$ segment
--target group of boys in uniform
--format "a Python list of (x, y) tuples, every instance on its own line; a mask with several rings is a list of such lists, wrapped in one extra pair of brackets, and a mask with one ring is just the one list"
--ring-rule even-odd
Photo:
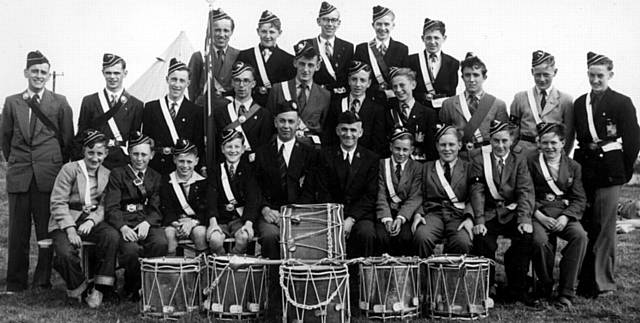
[[(29, 89), (6, 99), (3, 112), (2, 149), (8, 162), (7, 179), (10, 215), (7, 291), (27, 289), (28, 237), (33, 214), (38, 241), (51, 236), (56, 256), (54, 265), (67, 284), (69, 297), (85, 298), (92, 308), (114, 294), (116, 256), (125, 270), (124, 297), (137, 301), (140, 287), (139, 258), (174, 255), (179, 239), (192, 239), (197, 252), (244, 253), (253, 238), (258, 237), (263, 258), (280, 259), (280, 208), (286, 204), (330, 202), (344, 204), (344, 229), (349, 259), (383, 254), (430, 257), (437, 243), (444, 242), (444, 252), (475, 255), (495, 259), (498, 235), (512, 239), (504, 258), (509, 289), (505, 300), (518, 300), (533, 306), (537, 299), (527, 293), (527, 273), (531, 260), (541, 285), (539, 297), (553, 296), (553, 269), (557, 236), (566, 240), (555, 304), (571, 308), (577, 285), (579, 294), (593, 297), (614, 292), (615, 208), (622, 184), (628, 182), (640, 145), (635, 109), (629, 98), (608, 88), (614, 69), (610, 58), (589, 52), (587, 64), (591, 91), (575, 100), (551, 85), (557, 71), (553, 55), (542, 51), (533, 52), (531, 72), (536, 86), (515, 95), (508, 114), (505, 102), (483, 90), (488, 69), (482, 60), (470, 52), (461, 63), (441, 50), (447, 36), (444, 22), (425, 18), (422, 38), (426, 50), (409, 56), (406, 46), (390, 37), (396, 20), (392, 10), (379, 6), (373, 8), (374, 39), (356, 46), (335, 36), (341, 21), (338, 9), (323, 1), (317, 20), (320, 35), (296, 43), (293, 56), (276, 45), (283, 26), (278, 16), (268, 11), (263, 12), (256, 29), (261, 43), (241, 52), (228, 45), (235, 26), (232, 18), (219, 9), (210, 14), (215, 72), (209, 81), (199, 52), (193, 55), (188, 65), (172, 58), (167, 76), (168, 95), (144, 104), (123, 89), (123, 81), (127, 73), (125, 60), (110, 53), (103, 57), (105, 88), (83, 98), (78, 125), (79, 159), (65, 164), (74, 141), (70, 107), (63, 96), (45, 90), (50, 64), (40, 52), (29, 52), (25, 72)], [(83, 240), (96, 242), (96, 275), (92, 289), (87, 286), (77, 252)], [(33, 285), (48, 289), (52, 251), (42, 248)], [(215, 125), (205, 148), (204, 107), (209, 101), (213, 107), (209, 122)], [(228, 237), (236, 239), (232, 250), (225, 250), (223, 242)], [(459, 68), (465, 91), (456, 95)], [(204, 149), (215, 149), (214, 159), (205, 161)], [(568, 157), (576, 137), (575, 161)]]

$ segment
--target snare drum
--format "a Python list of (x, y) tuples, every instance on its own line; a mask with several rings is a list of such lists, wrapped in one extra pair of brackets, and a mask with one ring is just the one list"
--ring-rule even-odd
[(485, 258), (455, 255), (442, 255), (440, 256), (433, 256), (426, 260), (428, 285), (427, 310), (431, 318), (446, 319), (456, 319), (473, 320), (486, 317), (488, 313), (488, 309), (493, 306), (493, 302), (489, 296), (489, 280), (491, 260)]
[(365, 259), (359, 266), (360, 285), (359, 292), (359, 307), (368, 319), (405, 319), (417, 317), (420, 312), (420, 288), (419, 259), (414, 257), (394, 257), (385, 256), (381, 257), (373, 257)]
[(348, 322), (350, 318), (349, 301), (349, 277), (347, 265), (311, 265), (290, 263), (280, 266), (280, 285), (282, 289), (283, 322), (308, 323), (319, 322), (323, 323), (332, 322)]
[[(206, 299), (203, 304), (203, 308), (215, 319), (224, 320), (253, 320), (264, 317), (268, 299), (267, 282), (267, 266), (259, 263), (259, 258), (246, 256), (208, 256), (207, 261), (209, 285), (204, 292)], [(234, 257), (234, 262), (239, 264), (238, 268), (230, 267), (230, 257)]]
[(346, 254), (345, 249), (345, 240), (343, 230), (343, 206), (339, 204), (328, 203), (324, 204), (288, 205), (282, 207), (281, 211), (283, 224), (280, 227), (280, 234), (283, 258), (286, 259), (307, 259), (312, 260), (328, 258), (337, 259), (344, 259)]
[(200, 286), (201, 272), (202, 267), (200, 258), (193, 258), (163, 257), (161, 258), (144, 258), (140, 259), (141, 267), (142, 298), (141, 309), (143, 316), (160, 317), (165, 319), (182, 316), (198, 310), (201, 300), (200, 296), (201, 292)]

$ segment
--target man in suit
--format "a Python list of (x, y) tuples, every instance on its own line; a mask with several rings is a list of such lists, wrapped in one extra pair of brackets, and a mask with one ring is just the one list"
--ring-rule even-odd
[(132, 136), (128, 144), (130, 163), (112, 170), (110, 174), (104, 198), (105, 216), (105, 221), (121, 233), (118, 246), (119, 254), (118, 262), (125, 270), (124, 279), (123, 296), (133, 302), (138, 302), (140, 295), (141, 279), (139, 257), (161, 257), (166, 255), (168, 246), (164, 231), (161, 226), (162, 220), (160, 209), (160, 197), (161, 175), (149, 167), (149, 163), (154, 154), (154, 140), (138, 132)]
[[(255, 77), (255, 69), (249, 65), (238, 60), (234, 65), (232, 72), (232, 82), (234, 93), (234, 97), (228, 97), (224, 100), (220, 100), (214, 105), (211, 123), (215, 124), (216, 133), (215, 139), (208, 137), (208, 149), (220, 149), (224, 131), (231, 129), (235, 129), (245, 137), (243, 144), (251, 162), (252, 162), (255, 156), (253, 154), (257, 148), (269, 142), (274, 131), (273, 120), (271, 112), (258, 104), (252, 97), (252, 91), (256, 84)], [(216, 154), (220, 161), (225, 159), (224, 155)], [(218, 165), (212, 162), (209, 166)]]
[(393, 91), (397, 100), (392, 103), (389, 112), (395, 127), (399, 126), (407, 128), (414, 136), (416, 141), (414, 154), (413, 158), (421, 161), (437, 159), (434, 140), (436, 130), (437, 116), (435, 110), (425, 107), (414, 99), (413, 95), (413, 91), (416, 87), (415, 72), (407, 68), (392, 68), (390, 74)]
[(374, 78), (368, 92), (369, 95), (379, 100), (382, 104), (386, 104), (387, 100), (395, 96), (391, 88), (391, 80), (389, 73), (391, 67), (405, 67), (407, 63), (408, 53), (408, 46), (391, 38), (391, 33), (395, 26), (395, 14), (391, 9), (376, 5), (373, 9), (373, 17), (372, 26), (375, 32), (375, 36), (373, 40), (357, 45), (354, 54), (354, 59), (368, 64), (372, 67)]
[(419, 257), (426, 258), (432, 255), (437, 242), (445, 240), (444, 253), (459, 254), (468, 254), (472, 246), (473, 213), (469, 201), (469, 188), (471, 181), (471, 164), (457, 157), (462, 146), (460, 136), (456, 129), (451, 126), (442, 126), (436, 134), (436, 143), (439, 156), (438, 161), (429, 161), (424, 165), (421, 191), (423, 196), (422, 208), (415, 214), (411, 228), (414, 233), (414, 242), (417, 247)]
[(320, 146), (321, 142), (323, 127), (329, 108), (331, 95), (327, 90), (321, 87), (313, 81), (313, 77), (320, 67), (320, 60), (319, 56), (311, 42), (305, 41), (301, 41), (294, 48), (296, 52), (294, 63), (296, 70), (295, 78), (284, 82), (274, 84), (266, 106), (268, 110), (274, 112), (277, 105), (288, 101), (292, 101), (296, 102), (300, 120), (296, 135), (304, 142), (310, 145)]
[(636, 116), (636, 110), (630, 98), (611, 89), (607, 84), (613, 76), (613, 61), (606, 56), (589, 52), (587, 56), (588, 76), (591, 87), (590, 93), (580, 96), (574, 103), (576, 135), (579, 145), (574, 154), (575, 160), (583, 166), (583, 181), (589, 205), (581, 222), (588, 233), (589, 242), (580, 277), (578, 293), (586, 296), (611, 295), (616, 289), (614, 273), (616, 238), (616, 208), (620, 195), (621, 187), (630, 180), (633, 173), (633, 166), (640, 149), (640, 132)]
[[(2, 129), (0, 133), (0, 141), (7, 166), (6, 178), (9, 212), (7, 278), (7, 291), (12, 292), (25, 290), (27, 286), (29, 262), (29, 244), (32, 220), (34, 222), (37, 240), (41, 240), (47, 238), (47, 227), (50, 215), (49, 200), (55, 177), (67, 158), (67, 153), (73, 138), (72, 111), (65, 97), (46, 90), (45, 85), (50, 77), (50, 64), (46, 57), (38, 51), (28, 53), (24, 75), (28, 82), (28, 88), (24, 91), (6, 98), (2, 114)], [(33, 283), (34, 287), (50, 288), (51, 252), (48, 248), (39, 248), (38, 260)]]
[(84, 97), (82, 101), (78, 122), (78, 134), (82, 133), (87, 129), (96, 129), (108, 137), (109, 153), (103, 164), (108, 169), (126, 165), (129, 159), (126, 153), (125, 145), (132, 133), (141, 130), (143, 111), (143, 103), (124, 89), (123, 84), (124, 79), (127, 75), (126, 63), (124, 59), (114, 54), (103, 54), (102, 73), (105, 79), (105, 89)]
[(561, 123), (565, 125), (566, 143), (564, 148), (567, 155), (572, 150), (575, 136), (573, 99), (568, 94), (561, 92), (553, 86), (552, 82), (557, 73), (554, 56), (541, 50), (533, 51), (531, 72), (536, 86), (528, 90), (517, 93), (514, 98), (510, 108), (510, 117), (519, 127), (519, 145), (527, 152), (538, 151), (536, 125), (542, 122)]
[(459, 62), (454, 58), (442, 52), (442, 47), (447, 38), (445, 25), (442, 21), (425, 18), (423, 26), (422, 40), (425, 45), (425, 51), (410, 55), (408, 59), (408, 67), (417, 72), (417, 85), (414, 91), (414, 97), (422, 104), (430, 108), (440, 109), (445, 98), (455, 96), (458, 83), (458, 74)]
[(250, 65), (258, 71), (259, 79), (256, 80), (256, 86), (253, 91), (253, 97), (256, 102), (262, 106), (266, 106), (268, 96), (273, 85), (277, 83), (289, 80), (295, 76), (296, 72), (293, 62), (295, 57), (278, 47), (277, 40), (282, 32), (282, 24), (279, 17), (267, 10), (265, 10), (261, 15), (256, 31), (260, 39), (259, 45), (240, 52), (237, 59)]
[[(85, 300), (91, 308), (99, 307), (105, 295), (113, 296), (113, 287), (115, 283), (115, 268), (119, 237), (118, 232), (104, 221), (104, 207), (102, 203), (110, 171), (102, 165), (108, 153), (108, 138), (98, 131), (89, 128), (82, 135), (82, 145), (83, 159), (65, 164), (57, 175), (51, 195), (50, 209), (51, 213), (48, 229), (56, 255), (53, 265), (66, 283), (68, 297), (82, 301), (83, 295), (87, 295)], [(83, 241), (95, 242), (95, 275), (92, 290), (87, 294), (88, 282), (85, 277), (80, 256)]]
[[(472, 254), (488, 258), (495, 259), (498, 235), (502, 235), (511, 239), (511, 245), (504, 255), (505, 270), (508, 283), (508, 295), (501, 295), (505, 301), (520, 301), (529, 306), (536, 306), (535, 302), (527, 292), (526, 285), (527, 274), (532, 251), (532, 231), (531, 217), (533, 210), (535, 197), (532, 182), (526, 161), (526, 156), (522, 156), (519, 149), (511, 149), (515, 135), (507, 122), (493, 120), (490, 129), (490, 145), (471, 151), (472, 173), (472, 183), (470, 189), (470, 198), (474, 216), (474, 226), (472, 230), (474, 235)], [(495, 267), (491, 265), (491, 284), (493, 290), (495, 278)]]
[(465, 92), (445, 100), (439, 112), (439, 121), (447, 125), (452, 125), (462, 133), (463, 147), (463, 152), (460, 157), (468, 160), (469, 152), (475, 148), (479, 148), (489, 144), (489, 133), (491, 120), (508, 121), (508, 117), (505, 102), (484, 91), (483, 84), (487, 77), (487, 69), (485, 64), (476, 56), (472, 53), (467, 53), (465, 60), (461, 62), (461, 67), (462, 79), (465, 85)]
[[(211, 93), (216, 97), (230, 95), (232, 90), (231, 79), (231, 69), (239, 54), (239, 50), (228, 45), (235, 28), (234, 20), (226, 13), (221, 9), (216, 9), (209, 12), (209, 26), (208, 33), (211, 33), (212, 43), (205, 42), (205, 46), (209, 46), (204, 52), (211, 51), (213, 62), (213, 77), (211, 81)], [(191, 101), (197, 103), (202, 106), (206, 106), (206, 96), (207, 76), (208, 70), (205, 65), (202, 53), (199, 51), (193, 53), (188, 63), (190, 74), (190, 83), (188, 87), (188, 94)]]
[(422, 164), (411, 159), (414, 141), (414, 137), (407, 129), (399, 127), (394, 129), (389, 147), (391, 152), (391, 158), (381, 159), (379, 163), (378, 186), (376, 205), (376, 237), (377, 253), (388, 253), (394, 256), (411, 256), (415, 255), (411, 225), (415, 213), (421, 206), (423, 197), (422, 192)]
[(305, 40), (313, 44), (312, 45), (321, 58), (320, 69), (313, 75), (314, 82), (326, 88), (336, 98), (345, 96), (347, 92), (347, 78), (348, 64), (352, 61), (354, 51), (353, 44), (349, 42), (336, 37), (336, 32), (341, 23), (340, 14), (336, 7), (323, 0), (319, 12), (318, 17), (316, 20), (320, 30), (319, 36)]
[[(169, 91), (165, 97), (145, 103), (143, 115), (143, 133), (153, 139), (155, 144), (154, 148), (156, 153), (149, 166), (162, 175), (167, 175), (176, 169), (172, 156), (172, 149), (179, 138), (186, 139), (195, 144), (199, 152), (199, 156), (203, 156), (204, 150), (204, 128), (203, 121), (204, 115), (202, 107), (198, 106), (187, 99), (184, 94), (189, 84), (189, 70), (184, 63), (172, 57), (166, 79)], [(205, 165), (203, 157), (199, 162), (198, 168)]]
[(363, 135), (358, 141), (360, 145), (373, 151), (380, 156), (389, 156), (389, 151), (387, 140), (387, 134), (389, 134), (392, 123), (390, 114), (386, 112), (385, 107), (373, 100), (372, 96), (367, 96), (366, 92), (371, 83), (371, 67), (365, 63), (358, 61), (352, 61), (349, 65), (348, 72), (349, 96), (332, 100), (324, 127), (324, 135), (323, 144), (327, 146), (335, 145), (340, 141), (335, 131), (338, 117), (342, 112), (349, 111), (356, 113), (362, 121)]
[(538, 279), (541, 283), (541, 291), (540, 296), (551, 299), (554, 282), (553, 274), (557, 237), (568, 241), (562, 252), (563, 257), (560, 263), (560, 277), (557, 297), (552, 302), (562, 308), (571, 308), (577, 282), (578, 274), (587, 248), (587, 234), (580, 223), (586, 204), (586, 196), (582, 184), (581, 166), (565, 154), (563, 149), (565, 144), (565, 126), (561, 123), (543, 123), (538, 124), (539, 145), (541, 152), (529, 154), (528, 165), (535, 187), (535, 206), (533, 226), (533, 263)]

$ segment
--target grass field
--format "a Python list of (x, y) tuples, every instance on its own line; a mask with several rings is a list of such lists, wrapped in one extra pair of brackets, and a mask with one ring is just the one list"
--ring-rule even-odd
[[(618, 290), (615, 295), (604, 299), (586, 299), (578, 297), (574, 302), (575, 308), (571, 311), (561, 311), (549, 306), (537, 311), (526, 309), (521, 305), (497, 305), (490, 313), (490, 317), (483, 321), (500, 322), (565, 322), (569, 321), (584, 322), (640, 322), (640, 232), (635, 231), (630, 234), (618, 236), (616, 277), (618, 286)], [(125, 302), (116, 305), (106, 304), (98, 310), (92, 310), (84, 306), (67, 304), (64, 284), (55, 271), (52, 280), (54, 286), (52, 290), (35, 292), (29, 291), (12, 295), (0, 295), (0, 322), (142, 322), (137, 304)], [(8, 215), (5, 188), (5, 165), (1, 162), (0, 167), (0, 290), (5, 290)], [(640, 187), (624, 187), (623, 196), (628, 198), (640, 196)], [(32, 240), (31, 265), (30, 272), (32, 275), (36, 259), (36, 243)], [(185, 321), (206, 322), (207, 318), (198, 316)], [(430, 322), (426, 318), (416, 322)], [(356, 322), (365, 322), (360, 319), (355, 319)]]

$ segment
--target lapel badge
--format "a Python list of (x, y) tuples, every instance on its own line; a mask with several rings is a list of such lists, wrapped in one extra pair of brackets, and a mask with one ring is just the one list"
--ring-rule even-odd
[(302, 176), (299, 180), (299, 185), (301, 188), (304, 184), (305, 179), (306, 175), (304, 176)]
[(245, 116), (243, 115), (242, 115), (238, 117), (238, 121), (242, 124), (247, 120)]
[(547, 193), (546, 195), (545, 193), (545, 200), (550, 202), (555, 201), (556, 197), (555, 195), (551, 193)]
[(260, 86), (259, 85), (258, 90), (259, 93), (265, 95), (263, 94), (267, 94), (267, 88), (264, 86)]
[(181, 122), (182, 121), (184, 124), (186, 122), (186, 118), (182, 118)]
[(248, 157), (250, 162), (254, 162), (255, 160), (255, 153), (250, 153)]
[(226, 204), (225, 207), (226, 211), (232, 212), (231, 211), (235, 210), (235, 205), (232, 203), (228, 203), (230, 204)]
[(30, 97), (29, 96), (28, 92), (24, 92), (22, 95), (22, 99), (26, 101), (28, 101)]
[(126, 208), (127, 212), (135, 212), (137, 208), (135, 204), (127, 204)]
[(123, 105), (127, 103), (128, 99), (127, 100), (126, 96), (122, 95), (120, 98), (119, 102), (123, 104)]

